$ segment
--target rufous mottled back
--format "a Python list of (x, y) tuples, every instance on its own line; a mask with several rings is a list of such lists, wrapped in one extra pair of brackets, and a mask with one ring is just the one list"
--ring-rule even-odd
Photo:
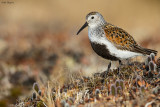
[(157, 51), (149, 49), (144, 48), (137, 44), (137, 43), (131, 35), (121, 28), (120, 28), (105, 21), (103, 17), (100, 13), (96, 12), (90, 12), (86, 17), (86, 22), (81, 28), (78, 32), (77, 35), (86, 27), (88, 26), (88, 34), (91, 45), (94, 51), (100, 56), (106, 59), (113, 60), (121, 60), (131, 58), (137, 56), (145, 55), (149, 55), (152, 53), (157, 54)]

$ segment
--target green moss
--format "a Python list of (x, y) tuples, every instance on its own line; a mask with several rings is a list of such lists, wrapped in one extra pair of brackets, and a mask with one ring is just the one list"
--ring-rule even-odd
[(47, 107), (42, 103), (44, 102), (41, 101), (37, 102), (37, 107)]
[(0, 100), (0, 107), (7, 107), (7, 101), (5, 100)]
[(116, 96), (117, 94), (117, 92), (116, 87), (113, 83), (110, 88), (110, 92), (112, 96)]
[(16, 99), (17, 97), (18, 99), (18, 96), (22, 94), (22, 89), (20, 87), (17, 87), (13, 88), (10, 90), (11, 96), (12, 97)]

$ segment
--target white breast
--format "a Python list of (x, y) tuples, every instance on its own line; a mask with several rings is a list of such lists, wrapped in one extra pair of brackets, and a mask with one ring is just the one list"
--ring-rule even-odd
[(119, 58), (120, 59), (126, 59), (137, 56), (141, 56), (143, 54), (138, 53), (125, 50), (121, 50), (116, 48), (106, 37), (103, 32), (102, 34), (101, 32), (101, 35), (97, 35), (94, 33), (90, 32), (90, 29), (88, 35), (91, 42), (95, 42), (99, 44), (103, 44), (107, 46), (105, 47), (109, 50), (110, 54), (114, 56)]

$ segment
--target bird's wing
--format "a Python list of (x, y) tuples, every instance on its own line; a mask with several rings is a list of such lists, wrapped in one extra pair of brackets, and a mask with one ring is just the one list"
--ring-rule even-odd
[(106, 37), (110, 42), (114, 43), (114, 44), (118, 49), (129, 50), (135, 52), (137, 51), (134, 50), (134, 46), (138, 46), (138, 45), (135, 41), (132, 36), (122, 29), (113, 25), (109, 24), (105, 26), (104, 29), (106, 36)]
[(130, 51), (144, 54), (149, 55), (152, 53), (155, 53), (153, 54), (157, 55), (157, 51), (156, 50), (148, 49), (142, 47), (137, 44), (133, 37), (124, 30), (111, 24), (108, 24), (104, 26), (104, 30), (106, 35), (106, 37), (110, 42), (114, 43), (114, 47), (115, 46), (119, 49), (128, 50)]

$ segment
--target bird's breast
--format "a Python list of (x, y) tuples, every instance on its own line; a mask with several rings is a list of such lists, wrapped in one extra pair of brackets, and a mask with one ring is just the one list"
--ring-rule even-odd
[(129, 50), (125, 50), (119, 49), (115, 46), (115, 44), (108, 40), (103, 32), (103, 30), (101, 33), (97, 33), (96, 31), (89, 30), (89, 33), (88, 33), (91, 44), (91, 45), (93, 49), (98, 55), (103, 57), (104, 58), (112, 60), (122, 59), (126, 59), (140, 55), (142, 54), (134, 52), (133, 52)]

